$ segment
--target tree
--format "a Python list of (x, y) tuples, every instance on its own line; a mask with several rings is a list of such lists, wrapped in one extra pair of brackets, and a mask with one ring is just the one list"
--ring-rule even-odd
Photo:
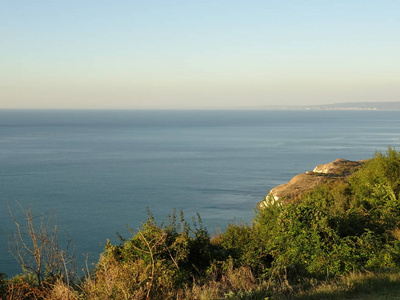
[(23, 222), (17, 219), (9, 207), (9, 213), (17, 228), (16, 232), (12, 235), (8, 235), (9, 241), (9, 250), (25, 273), (34, 275), (38, 286), (42, 286), (44, 280), (57, 279), (61, 278), (69, 282), (73, 275), (74, 255), (69, 250), (71, 244), (71, 240), (67, 233), (65, 233), (65, 240), (61, 243), (59, 239), (58, 229), (54, 212), (37, 215), (33, 214), (32, 208), (25, 209), (20, 205), (23, 216)]

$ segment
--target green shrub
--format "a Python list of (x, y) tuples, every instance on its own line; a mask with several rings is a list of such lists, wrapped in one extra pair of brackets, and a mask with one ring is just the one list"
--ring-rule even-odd
[(7, 286), (8, 284), (6, 278), (6, 274), (2, 273), (0, 273), (0, 299), (2, 299), (5, 295), (7, 290)]
[(264, 241), (259, 240), (259, 228), (255, 227), (255, 226), (242, 223), (237, 223), (233, 224), (229, 224), (226, 228), (225, 233), (219, 236), (219, 243), (225, 250), (225, 257), (232, 257), (235, 267), (246, 266), (250, 267), (256, 274), (260, 274), (265, 271), (266, 268), (270, 267), (271, 259), (265, 247)]
[[(391, 269), (399, 267), (400, 259), (400, 154), (390, 147), (385, 154), (377, 153), (374, 158), (368, 161), (356, 172), (345, 180), (317, 187), (297, 201), (283, 204), (276, 202), (258, 210), (251, 225), (241, 222), (229, 224), (224, 232), (211, 239), (199, 216), (190, 224), (185, 221), (182, 212), (178, 217), (174, 211), (164, 223), (157, 224), (150, 212), (146, 222), (136, 231), (131, 230), (133, 236), (128, 239), (121, 238), (121, 243), (115, 246), (108, 242), (92, 276), (88, 276), (82, 285), (82, 296), (89, 300), (115, 299), (260, 299), (274, 293), (291, 296), (296, 293), (296, 289), (307, 283), (312, 286), (317, 282), (357, 271)], [(33, 292), (38, 298), (50, 295), (46, 290), (40, 289), (27, 277), (6, 280), (0, 276), (0, 292), (7, 293), (11, 286), (21, 295)], [(57, 290), (53, 289), (52, 294), (69, 293), (72, 297), (79, 297), (77, 293), (61, 282)]]
[[(94, 279), (86, 289), (88, 294), (93, 294), (94, 291), (109, 289), (103, 293), (118, 299), (124, 295), (137, 295), (132, 299), (141, 299), (141, 295), (153, 299), (165, 299), (174, 298), (176, 291), (193, 282), (194, 278), (200, 278), (205, 275), (210, 265), (215, 246), (211, 245), (209, 233), (202, 225), (199, 215), (197, 223), (193, 219), (193, 228), (184, 220), (182, 212), (179, 221), (174, 211), (165, 224), (158, 225), (150, 213), (148, 219), (136, 233), (132, 231), (133, 237), (128, 240), (122, 239), (121, 245), (112, 245), (108, 243), (96, 270)], [(116, 275), (110, 280), (110, 273)]]
[[(258, 232), (258, 241), (262, 241), (262, 246), (273, 259), (273, 268), (289, 270), (293, 277), (304, 276), (310, 276), (319, 277), (340, 275), (353, 270), (386, 268), (397, 266), (399, 262), (400, 236), (400, 154), (390, 147), (385, 155), (378, 153), (347, 180), (337, 185), (326, 185), (315, 189), (303, 197), (300, 202), (281, 205), (278, 203), (259, 210), (256, 216), (254, 230)], [(246, 245), (253, 243), (247, 240)]]

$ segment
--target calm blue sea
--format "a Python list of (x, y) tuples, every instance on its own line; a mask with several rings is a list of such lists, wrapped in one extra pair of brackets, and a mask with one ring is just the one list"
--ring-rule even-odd
[(159, 111), (133, 110), (129, 111), (37, 110), (0, 110), (0, 271), (12, 275), (21, 272), (8, 251), (6, 232), (13, 233), (15, 229), (8, 212), (8, 207), (19, 217), (18, 202), (24, 207), (31, 206), (37, 214), (53, 211), (57, 214), (60, 231), (65, 229), (73, 239), (80, 264), (88, 254), (90, 263), (97, 260), (108, 238), (117, 243), (116, 232), (126, 237), (131, 236), (125, 226), (136, 228), (147, 219), (146, 206), (159, 221), (174, 209), (183, 210), (188, 221), (198, 212), (211, 233), (221, 230), (235, 218), (250, 221), (254, 215), (254, 209), (272, 187), (285, 182), (298, 173), (313, 169), (315, 165), (330, 162), (337, 158), (356, 160), (372, 157), (375, 151), (385, 151), (389, 145), (400, 149), (400, 111), (251, 111), (247, 110), (189, 111)]

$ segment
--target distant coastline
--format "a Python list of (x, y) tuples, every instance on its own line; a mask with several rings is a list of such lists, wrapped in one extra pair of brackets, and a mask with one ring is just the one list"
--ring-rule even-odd
[(345, 102), (341, 103), (337, 103), (321, 105), (301, 105), (297, 106), (293, 105), (281, 106), (269, 106), (268, 109), (291, 110), (400, 110), (400, 102)]

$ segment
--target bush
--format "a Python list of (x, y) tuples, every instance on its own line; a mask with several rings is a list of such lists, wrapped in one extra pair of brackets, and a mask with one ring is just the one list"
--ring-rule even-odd
[(210, 237), (206, 229), (202, 226), (200, 216), (197, 223), (193, 219), (193, 230), (184, 219), (182, 212), (178, 222), (175, 212), (168, 219), (167, 224), (158, 225), (150, 213), (148, 219), (135, 234), (132, 230), (133, 236), (130, 240), (122, 239), (121, 245), (112, 245), (108, 243), (96, 269), (94, 279), (88, 280), (85, 287), (90, 299), (99, 299), (106, 294), (108, 298), (120, 298), (128, 296), (134, 299), (140, 299), (144, 297), (154, 299), (167, 299), (174, 298), (176, 291), (193, 282), (194, 278), (200, 278), (205, 275), (207, 270), (210, 265), (214, 248), (210, 241)]
[(0, 273), (0, 299), (2, 299), (4, 297), (7, 290), (7, 285), (6, 274), (2, 273)]
[(328, 278), (341, 278), (340, 275), (369, 270), (396, 269), (400, 262), (400, 154), (390, 147), (385, 154), (378, 153), (355, 173), (341, 182), (317, 187), (296, 202), (282, 204), (275, 202), (258, 210), (252, 224), (237, 223), (229, 224), (224, 232), (211, 239), (199, 216), (190, 225), (184, 219), (182, 211), (178, 217), (175, 212), (167, 218), (165, 223), (157, 224), (151, 214), (141, 228), (136, 231), (131, 230), (132, 236), (129, 240), (122, 238), (118, 246), (108, 242), (93, 273), (87, 275), (82, 284), (82, 295), (75, 291), (60, 277), (50, 281), (45, 277), (37, 284), (43, 273), (29, 273), (6, 280), (4, 276), (0, 276), (0, 295), (6, 299), (54, 299), (65, 297), (73, 299), (84, 298), (90, 300), (115, 299), (262, 299), (274, 293), (291, 296), (306, 286), (312, 286)]
[(378, 153), (358, 171), (351, 176), (348, 181), (335, 186), (324, 185), (303, 196), (302, 202), (282, 205), (277, 204), (269, 206), (258, 211), (256, 218), (256, 226), (261, 234), (258, 239), (264, 241), (264, 246), (273, 258), (273, 267), (292, 270), (292, 276), (312, 276), (320, 278), (327, 276), (334, 276), (346, 273), (353, 270), (372, 269), (394, 267), (399, 263), (400, 246), (399, 242), (400, 222), (400, 154), (390, 148), (385, 155)]

